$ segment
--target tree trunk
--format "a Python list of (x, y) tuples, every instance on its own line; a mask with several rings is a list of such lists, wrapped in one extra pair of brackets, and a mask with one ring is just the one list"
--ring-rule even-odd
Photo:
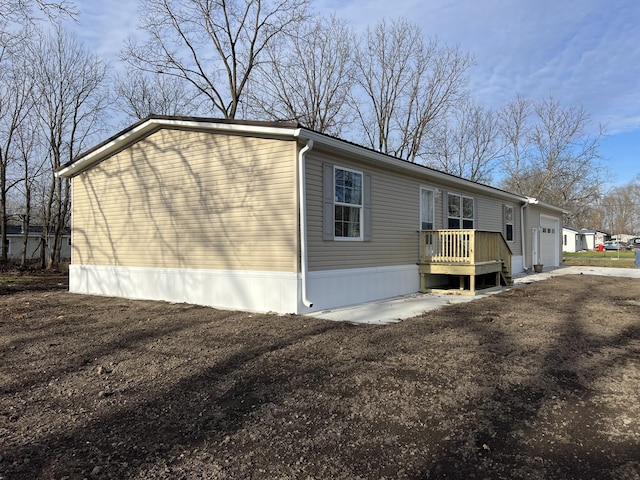
[(52, 177), (47, 199), (44, 206), (45, 212), (42, 228), (40, 251), (40, 265), (42, 269), (50, 269), (50, 255), (48, 255), (48, 250), (49, 240), (48, 236), (51, 223), (53, 206), (55, 193), (55, 178)]
[(22, 218), (23, 232), (20, 266), (21, 269), (24, 269), (28, 267), (27, 253), (28, 251), (29, 229), (30, 222), (31, 206), (31, 189), (27, 181), (25, 187), (25, 211)]
[(8, 250), (7, 227), (6, 197), (6, 171), (3, 164), (0, 169), (0, 251), (1, 249), (0, 258), (0, 264), (6, 264), (8, 260)]

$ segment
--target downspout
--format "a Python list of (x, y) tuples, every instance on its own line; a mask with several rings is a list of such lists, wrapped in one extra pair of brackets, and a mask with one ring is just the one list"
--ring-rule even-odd
[[(525, 207), (527, 207), (532, 204), (537, 204), (538, 200), (532, 197), (526, 197), (526, 201), (521, 207), (521, 243), (523, 255), (522, 254), (523, 262), (523, 270), (527, 270), (526, 263), (526, 244), (524, 215), (524, 211)], [(532, 260), (533, 263), (533, 257)]]
[(306, 185), (305, 162), (306, 153), (313, 148), (313, 140), (309, 139), (305, 147), (301, 149), (298, 155), (299, 191), (299, 216), (301, 272), (301, 287), (302, 301), (305, 306), (310, 308), (314, 305), (307, 297), (307, 277), (308, 269), (307, 246), (307, 220), (306, 197)]
[(521, 207), (521, 213), (520, 217), (521, 221), (521, 238), (522, 260), (522, 265), (523, 271), (527, 271), (526, 260), (526, 253), (527, 255), (526, 248), (525, 227), (524, 214), (524, 210), (529, 204), (529, 199), (527, 199), (525, 203)]

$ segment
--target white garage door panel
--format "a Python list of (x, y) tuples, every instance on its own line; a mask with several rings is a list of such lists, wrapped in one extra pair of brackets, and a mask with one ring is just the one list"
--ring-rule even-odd
[(546, 266), (559, 266), (559, 256), (558, 252), (559, 246), (559, 220), (551, 217), (545, 217), (541, 216), (540, 224), (540, 262)]

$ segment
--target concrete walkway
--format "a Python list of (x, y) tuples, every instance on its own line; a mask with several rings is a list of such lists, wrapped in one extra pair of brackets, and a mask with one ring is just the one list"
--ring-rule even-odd
[[(400, 297), (343, 308), (312, 313), (307, 316), (330, 320), (383, 325), (397, 322), (420, 315), (424, 312), (440, 308), (445, 305), (468, 302), (499, 292), (495, 291), (474, 296), (459, 295), (425, 294), (418, 293)], [(634, 278), (640, 279), (640, 268), (613, 268), (584, 266), (572, 266), (553, 269), (537, 274), (521, 274), (514, 276), (514, 286), (504, 288), (503, 291), (523, 285), (561, 275), (575, 275), (579, 274)]]

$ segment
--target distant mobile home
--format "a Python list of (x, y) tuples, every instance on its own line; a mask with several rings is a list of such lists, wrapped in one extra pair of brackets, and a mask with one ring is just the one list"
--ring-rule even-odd
[(588, 249), (587, 237), (582, 231), (568, 226), (563, 226), (563, 252), (579, 252)]
[[(21, 258), (24, 239), (24, 227), (21, 225), (7, 225), (7, 256), (10, 261), (19, 261)], [(29, 260), (36, 260), (40, 257), (41, 241), (43, 227), (39, 225), (31, 225), (28, 227), (26, 257)], [(71, 257), (71, 233), (69, 229), (65, 229), (62, 236), (61, 255), (60, 257), (62, 261), (68, 261)], [(49, 234), (49, 239), (53, 240), (53, 234)]]
[(183, 117), (152, 116), (135, 124), (83, 154), (58, 171), (58, 175), (72, 178), (72, 255), (69, 288), (73, 292), (190, 303), (260, 312), (306, 313), (382, 299), (415, 292), (454, 289), (472, 293), (481, 288), (510, 284), (511, 275), (542, 263), (546, 268), (561, 264), (562, 209), (383, 154), (291, 123), (252, 122)]

